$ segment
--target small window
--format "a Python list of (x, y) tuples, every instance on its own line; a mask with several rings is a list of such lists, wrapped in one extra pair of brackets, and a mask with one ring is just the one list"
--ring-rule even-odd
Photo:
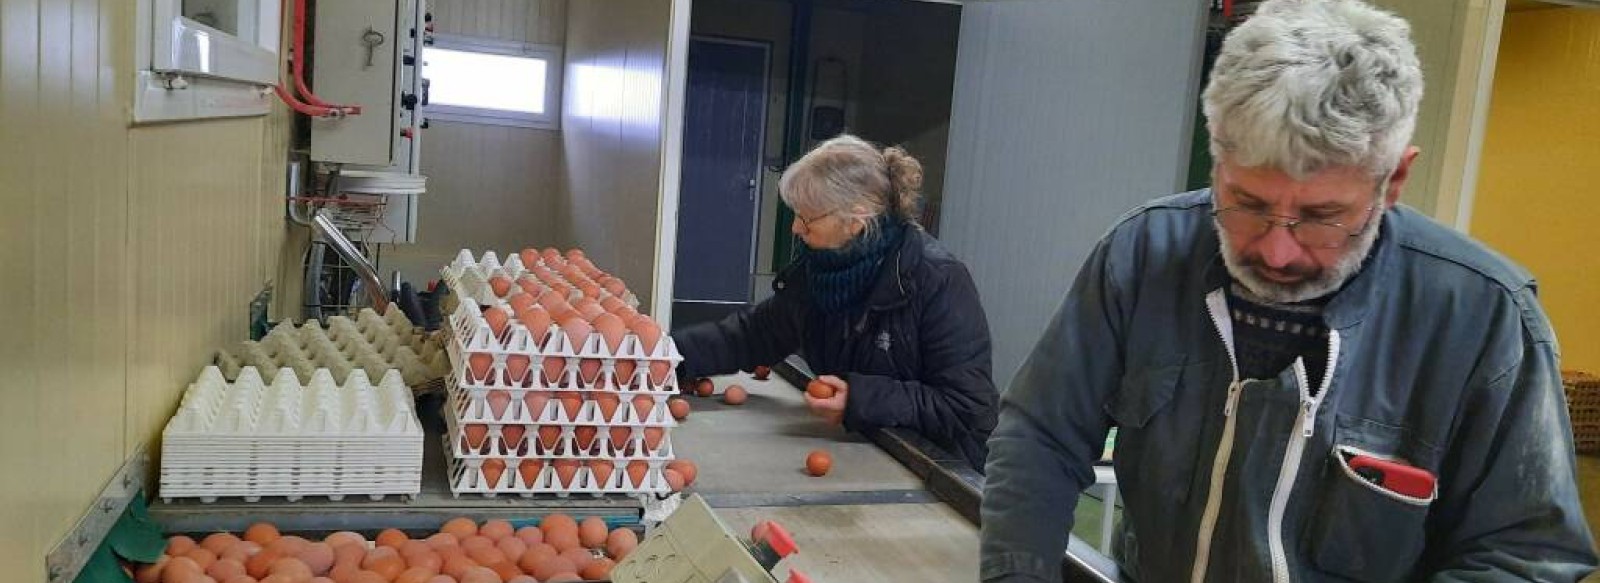
[(136, 0), (134, 60), (136, 75), (133, 116), (135, 123), (262, 115), (269, 113), (276, 98), (266, 88), (278, 83), (281, 4), (278, 0)]
[(437, 35), (433, 45), (425, 48), (422, 73), (427, 83), (425, 114), (435, 120), (553, 129), (559, 126), (560, 51), (557, 47)]

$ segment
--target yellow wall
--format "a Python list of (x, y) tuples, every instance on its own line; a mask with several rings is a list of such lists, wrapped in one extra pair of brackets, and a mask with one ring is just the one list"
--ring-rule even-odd
[(1531, 270), (1540, 282), (1540, 295), (1561, 340), (1564, 367), (1600, 372), (1600, 221), (1600, 113), (1600, 10), (1557, 8), (1508, 13), (1503, 28), (1471, 233)]
[(128, 128), (133, 83), (134, 2), (127, 0), (0, 0), (0, 374), (0, 570), (6, 581), (44, 581), (43, 558), (82, 513), (128, 454), (157, 436), (185, 386), (217, 347), (247, 335), (247, 304), (258, 290), (290, 268), (281, 258), (286, 240), (281, 197), (290, 119), (281, 107), (270, 117)]

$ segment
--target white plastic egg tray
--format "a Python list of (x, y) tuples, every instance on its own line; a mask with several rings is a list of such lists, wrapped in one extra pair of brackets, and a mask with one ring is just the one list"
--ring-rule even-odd
[(218, 367), (208, 366), (185, 392), (181, 405), (163, 432), (159, 495), (164, 499), (197, 498), (209, 503), (221, 497), (241, 497), (250, 502), (269, 496), (283, 496), (293, 501), (308, 496), (326, 496), (337, 501), (348, 495), (365, 495), (377, 499), (393, 494), (416, 496), (421, 488), (423, 433), (414, 408), (412, 394), (397, 371), (391, 370), (374, 386), (362, 370), (355, 369), (341, 386), (327, 370), (317, 370), (303, 386), (292, 369), (280, 369), (269, 383), (252, 367), (244, 367), (233, 384), (226, 381)]
[[(562, 403), (550, 402), (541, 421), (474, 421), (462, 419), (460, 415), (448, 417), (449, 435), (457, 436), (447, 450), (459, 458), (473, 459), (494, 457), (522, 459), (529, 458), (552, 459), (622, 459), (673, 460), (670, 431), (676, 425), (663, 401), (654, 409), (646, 422), (637, 421), (637, 412), (630, 405), (618, 406), (617, 417), (627, 417), (627, 421), (605, 422), (598, 420), (598, 408), (594, 402), (586, 402), (576, 422), (562, 418)], [(480, 443), (475, 444), (466, 429), (470, 426), (484, 428)], [(462, 391), (453, 391), (453, 399), (458, 407), (462, 405)], [(580, 441), (578, 433), (586, 430), (592, 433)]]
[[(506, 296), (497, 296), (488, 282), (496, 275), (503, 275), (514, 282), (524, 274), (529, 273), (529, 268), (517, 253), (508, 253), (506, 260), (502, 263), (495, 252), (486, 250), (480, 259), (475, 259), (470, 250), (462, 249), (450, 264), (441, 269), (441, 277), (451, 291), (482, 306), (495, 305), (515, 293), (515, 285), (512, 292)], [(631, 307), (637, 308), (639, 304), (636, 295), (629, 291), (617, 297)], [(580, 295), (575, 292), (566, 300), (575, 301)], [(612, 296), (609, 292), (602, 290), (602, 297)]]
[(317, 369), (328, 369), (336, 382), (344, 383), (353, 370), (363, 370), (368, 378), (380, 378), (390, 369), (399, 370), (405, 384), (413, 388), (422, 388), (436, 383), (449, 373), (449, 363), (440, 334), (428, 334), (413, 325), (398, 308), (391, 306), (382, 317), (369, 308), (362, 309), (355, 320), (342, 316), (329, 317), (326, 329), (314, 320), (297, 327), (289, 322), (282, 322), (258, 342), (246, 340), (234, 351), (220, 351), (216, 361), (226, 379), (236, 379), (243, 367), (252, 366), (265, 373), (269, 383), (281, 368), (292, 369), (299, 378), (310, 378)]
[[(617, 351), (611, 352), (600, 332), (591, 332), (578, 347), (556, 324), (550, 327), (542, 347), (533, 341), (535, 336), (517, 319), (507, 323), (504, 339), (495, 335), (479, 309), (471, 303), (461, 303), (449, 317), (452, 333), (447, 345), (454, 372), (452, 376), (459, 386), (470, 388), (511, 388), (526, 387), (584, 391), (620, 391), (627, 394), (677, 395), (679, 386), (674, 371), (683, 358), (669, 335), (663, 334), (652, 352), (647, 352), (637, 335), (630, 332), (622, 338)], [(472, 354), (488, 354), (493, 360), (484, 378), (475, 378), (466, 363)], [(514, 378), (507, 366), (511, 356), (527, 357), (528, 369), (520, 378)], [(546, 359), (561, 358), (562, 371), (553, 381), (543, 374)], [(594, 378), (584, 378), (580, 371), (583, 360), (599, 361), (602, 367)], [(631, 361), (636, 365), (633, 374), (620, 380), (616, 373), (618, 361)], [(659, 370), (652, 373), (652, 364)]]
[[(586, 464), (577, 468), (569, 484), (561, 484), (553, 460), (534, 458), (523, 460), (506, 459), (506, 467), (498, 479), (492, 484), (482, 470), (487, 459), (467, 459), (452, 457), (449, 462), (450, 486), (454, 494), (481, 494), (491, 498), (501, 494), (512, 494), (527, 497), (538, 495), (553, 495), (564, 498), (576, 494), (587, 494), (597, 497), (613, 495), (667, 494), (671, 492), (662, 473), (669, 460), (638, 460), (616, 459), (611, 460), (613, 470), (604, 481), (600, 481), (592, 469)], [(647, 464), (648, 469), (636, 484), (626, 470), (627, 465), (636, 461)], [(542, 464), (530, 484), (519, 470), (523, 462)]]

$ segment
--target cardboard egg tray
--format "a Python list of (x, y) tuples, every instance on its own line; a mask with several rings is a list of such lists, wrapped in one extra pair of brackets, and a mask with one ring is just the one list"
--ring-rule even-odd
[[(488, 282), (496, 275), (503, 275), (514, 281), (529, 271), (516, 252), (508, 253), (504, 263), (500, 262), (494, 251), (487, 251), (478, 259), (474, 259), (470, 250), (462, 249), (450, 264), (441, 269), (441, 278), (453, 292), (482, 306), (497, 305), (510, 296), (497, 296)], [(631, 307), (638, 308), (639, 302), (636, 295), (629, 291), (618, 298)], [(567, 301), (576, 301), (580, 296), (575, 292)], [(600, 298), (612, 296), (608, 291), (602, 290)], [(566, 281), (558, 271), (556, 275)]]
[(245, 341), (233, 351), (221, 350), (216, 360), (226, 379), (236, 379), (243, 366), (253, 366), (264, 373), (269, 383), (281, 368), (290, 368), (301, 378), (309, 378), (318, 369), (328, 369), (336, 382), (343, 383), (352, 370), (362, 369), (369, 378), (381, 378), (390, 368), (399, 370), (406, 385), (417, 389), (437, 384), (449, 371), (449, 363), (440, 334), (428, 334), (413, 326), (400, 310), (392, 306), (382, 317), (369, 308), (361, 310), (355, 320), (342, 316), (329, 317), (326, 328), (314, 320), (298, 327), (288, 322), (282, 322), (258, 342)]
[(341, 386), (327, 370), (317, 370), (303, 386), (292, 369), (280, 369), (269, 384), (254, 367), (244, 367), (235, 382), (227, 383), (218, 367), (209, 366), (186, 391), (179, 409), (163, 431), (159, 494), (165, 499), (199, 498), (210, 503), (219, 497), (242, 497), (251, 502), (265, 496), (287, 496), (293, 501), (305, 496), (327, 496), (336, 500), (346, 495), (362, 494), (379, 498), (388, 494), (415, 495), (420, 492), (423, 430), (416, 416), (411, 391), (405, 386), (398, 371), (391, 370), (374, 386), (359, 368)]

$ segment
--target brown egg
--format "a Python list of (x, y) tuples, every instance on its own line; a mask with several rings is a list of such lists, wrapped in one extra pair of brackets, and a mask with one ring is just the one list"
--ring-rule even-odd
[(323, 575), (329, 572), (336, 559), (335, 551), (332, 546), (326, 543), (313, 543), (306, 546), (301, 552), (296, 555), (298, 559), (307, 565), (314, 575)]
[(725, 404), (737, 406), (746, 402), (748, 395), (746, 389), (739, 385), (731, 385), (724, 390), (723, 399)]
[(496, 338), (504, 338), (510, 321), (514, 316), (505, 306), (494, 306), (484, 312), (484, 316), (492, 331)]
[(410, 568), (401, 573), (394, 581), (394, 583), (425, 583), (435, 575), (437, 571), (432, 571), (420, 568)]
[(633, 487), (637, 488), (641, 487), (647, 476), (649, 469), (648, 463), (641, 460), (636, 460), (628, 463), (626, 467), (626, 472)]
[(442, 568), (443, 564), (443, 560), (441, 556), (430, 548), (410, 555), (403, 555), (408, 569), (422, 569), (432, 573), (438, 573)]
[(686, 481), (682, 475), (677, 471), (672, 469), (664, 469), (662, 472), (663, 479), (666, 483), (669, 490), (673, 492), (678, 492), (682, 490), (686, 487)]
[(135, 583), (161, 583), (162, 579), (162, 572), (171, 558), (168, 554), (159, 556), (156, 562), (138, 566), (135, 570)]
[(604, 520), (595, 516), (590, 516), (581, 523), (579, 529), (579, 535), (580, 543), (586, 548), (597, 548), (603, 546), (608, 534), (608, 527)]
[(616, 563), (610, 559), (601, 557), (592, 561), (580, 571), (579, 575), (585, 580), (607, 580)]
[(578, 303), (574, 304), (574, 308), (577, 309), (581, 317), (586, 320), (592, 322), (606, 315), (612, 315), (607, 312), (595, 301), (589, 298), (585, 298)]
[(476, 563), (480, 565), (491, 565), (505, 561), (509, 558), (495, 546), (492, 543), (490, 546), (468, 550), (468, 557)]
[(446, 548), (459, 547), (459, 537), (454, 533), (449, 530), (452, 526), (451, 522), (458, 520), (463, 521), (464, 525), (459, 523), (455, 525), (455, 530), (459, 532), (463, 530), (462, 526), (470, 526), (472, 533), (476, 533), (476, 527), (470, 519), (462, 518), (458, 518), (446, 523), (441, 529), (441, 532), (428, 537), (425, 542), (436, 552)]
[(620, 455), (622, 450), (627, 446), (632, 434), (632, 428), (627, 426), (616, 426), (609, 429), (609, 442), (614, 450), (614, 455)]
[(583, 281), (578, 288), (580, 292), (585, 298), (592, 299), (599, 299), (602, 293), (602, 288), (591, 281)]
[(832, 464), (832, 459), (831, 454), (823, 450), (814, 450), (808, 454), (805, 465), (808, 474), (815, 477), (819, 477), (827, 474), (831, 468)]
[(222, 581), (242, 575), (247, 575), (246, 569), (243, 563), (229, 559), (219, 559), (212, 563), (209, 567), (205, 569), (205, 574), (219, 581)]
[(559, 398), (563, 411), (563, 418), (570, 422), (576, 422), (580, 414), (583, 401), (580, 395), (572, 393), (567, 393)]
[[(260, 580), (261, 583), (304, 583), (305, 581), (309, 581), (309, 578), (303, 579), (296, 578), (295, 576), (287, 574), (273, 574)], [(202, 583), (198, 581), (194, 583)]]
[(530, 300), (536, 301), (538, 296), (542, 294), (545, 290), (544, 285), (539, 282), (537, 278), (524, 274), (516, 282), (523, 294), (528, 296)]
[(291, 535), (287, 535), (281, 537), (267, 547), (278, 551), (281, 555), (291, 557), (296, 556), (303, 551), (311, 544), (308, 540), (302, 537)]
[(560, 425), (545, 425), (538, 428), (539, 441), (542, 447), (547, 451), (553, 449), (556, 445), (560, 437), (561, 429)]
[(655, 406), (655, 398), (651, 395), (636, 395), (631, 401), (638, 419), (642, 422), (650, 418)]
[(644, 350), (648, 353), (653, 353), (662, 336), (662, 332), (659, 326), (652, 320), (647, 317), (642, 317), (631, 324), (631, 330), (638, 336)]
[(194, 561), (203, 570), (207, 569), (218, 560), (217, 555), (211, 551), (202, 547), (196, 546), (182, 556), (187, 557)]
[(446, 522), (441, 528), (440, 532), (452, 535), (458, 540), (473, 536), (477, 534), (478, 528), (476, 524), (472, 519), (464, 517), (458, 517)]
[(478, 566), (467, 570), (460, 579), (462, 583), (503, 583), (500, 575), (490, 568)]
[(590, 470), (595, 482), (596, 487), (606, 487), (609, 483), (615, 466), (611, 460), (601, 460), (591, 460), (586, 463)]
[(241, 540), (241, 541), (231, 546), (223, 552), (219, 559), (231, 559), (243, 563), (256, 554), (262, 551), (263, 547), (256, 543)]
[(627, 290), (625, 282), (619, 279), (612, 278), (603, 284), (604, 289), (611, 294), (615, 296), (626, 296)]
[(574, 480), (577, 470), (581, 464), (580, 460), (568, 459), (557, 459), (551, 463), (555, 468), (558, 485), (560, 487), (569, 488), (575, 485)]
[[(601, 334), (607, 349), (613, 354), (620, 350), (622, 340), (627, 332), (626, 326), (616, 315), (608, 313), (602, 312), (593, 318), (593, 328)], [(601, 309), (596, 305), (596, 309)]]
[(524, 542), (531, 548), (533, 546), (543, 542), (543, 531), (536, 526), (526, 526), (516, 530), (516, 536)]
[(365, 545), (366, 541), (365, 537), (358, 533), (347, 531), (342, 531), (329, 534), (323, 541), (330, 546), (336, 548), (345, 544), (356, 544)]
[(432, 552), (432, 550), (424, 540), (414, 539), (408, 539), (400, 544), (397, 550), (402, 557), (408, 558), (412, 555), (427, 552)]
[(498, 575), (497, 581), (504, 581), (513, 579), (523, 574), (516, 564), (508, 560), (487, 567)]
[(663, 428), (659, 427), (646, 427), (644, 430), (644, 442), (648, 452), (654, 453), (658, 450), (665, 436), (665, 432)]
[(353, 564), (339, 563), (331, 571), (328, 576), (337, 583), (347, 583), (354, 580), (361, 571), (359, 561)]
[(574, 431), (577, 448), (582, 452), (586, 453), (592, 450), (598, 429), (596, 426), (577, 426)]
[(503, 297), (511, 290), (512, 282), (509, 278), (503, 275), (495, 275), (489, 279), (489, 284), (496, 297)]
[(246, 568), (249, 575), (258, 579), (266, 577), (270, 572), (271, 565), (284, 556), (276, 548), (266, 548), (248, 559), (245, 563)]
[(486, 353), (470, 353), (468, 357), (468, 366), (472, 381), (483, 382), (488, 382), (488, 375), (493, 363), (493, 356)]
[(499, 489), (501, 479), (506, 469), (506, 463), (504, 459), (498, 458), (492, 458), (484, 461), (481, 467), (484, 479), (484, 487), (492, 489)]
[(510, 579), (506, 580), (506, 583), (539, 583), (536, 579), (529, 575), (519, 575)]
[(298, 559), (290, 558), (284, 558), (273, 562), (269, 569), (270, 575), (284, 575), (297, 582), (309, 579), (315, 575), (307, 565)]
[(365, 558), (367, 550), (365, 545), (344, 544), (334, 548), (335, 557), (334, 566), (334, 570), (338, 570), (339, 566), (346, 566), (352, 568), (352, 570), (359, 570), (361, 561)]
[(576, 569), (580, 571), (585, 567), (592, 563), (594, 559), (592, 552), (586, 548), (575, 548), (563, 552), (560, 556), (571, 562)]
[(547, 539), (552, 531), (560, 529), (570, 529), (576, 532), (577, 526), (577, 521), (567, 514), (561, 513), (552, 513), (541, 520), (539, 526)]
[(471, 552), (475, 550), (494, 548), (495, 542), (487, 537), (482, 535), (480, 529), (480, 534), (464, 539), (461, 544), (461, 548), (468, 553), (469, 558)]
[[(388, 583), (393, 579), (380, 573), (371, 571), (359, 571), (350, 581), (350, 583)], [(261, 583), (267, 583), (265, 580)]]
[(715, 389), (714, 383), (709, 379), (701, 379), (696, 382), (694, 390), (696, 395), (700, 397), (709, 397), (714, 393)]
[[(534, 573), (545, 557), (542, 552), (539, 552), (539, 547), (550, 548), (542, 543), (539, 545), (531, 546), (528, 552), (523, 555), (517, 562), (519, 569), (526, 573)], [(557, 553), (551, 548), (548, 556), (555, 556)]]
[(562, 383), (564, 379), (566, 364), (566, 359), (563, 357), (547, 355), (541, 357), (541, 370), (544, 383), (547, 386), (556, 386)]
[(771, 371), (770, 367), (763, 365), (759, 365), (755, 367), (752, 375), (754, 379), (763, 381), (768, 380)]
[(543, 414), (550, 397), (548, 393), (542, 391), (534, 390), (525, 394), (523, 398), (524, 404), (530, 418), (537, 422)]
[(544, 469), (545, 462), (537, 459), (523, 459), (519, 464), (518, 470), (525, 486), (530, 488), (534, 487), (540, 473)]
[(405, 569), (405, 562), (393, 548), (379, 547), (371, 550), (361, 564), (362, 569), (380, 574), (387, 581), (391, 581)]
[(566, 262), (559, 251), (554, 248), (545, 248), (542, 252), (541, 258), (547, 266), (564, 266)]
[(457, 580), (447, 575), (436, 575), (436, 576), (426, 582), (428, 583), (458, 583)]
[(168, 538), (165, 554), (169, 556), (184, 556), (199, 545), (189, 536), (179, 535)]
[(472, 452), (482, 452), (486, 439), (488, 431), (488, 426), (483, 424), (466, 424), (463, 429), (465, 441), (468, 450)]
[(668, 400), (668, 405), (669, 411), (675, 420), (682, 421), (690, 415), (691, 409), (690, 403), (684, 399), (675, 397)]
[(183, 556), (169, 558), (161, 572), (161, 583), (187, 583), (197, 578), (205, 576), (204, 569), (200, 568), (193, 560)]
[(501, 431), (508, 453), (515, 455), (520, 455), (522, 451), (523, 441), (525, 437), (527, 427), (519, 424), (503, 425)]
[(550, 581), (560, 574), (575, 572), (576, 568), (569, 560), (560, 556), (545, 560), (539, 564), (533, 574), (535, 578), (546, 582)]
[[(238, 575), (224, 580), (220, 580), (220, 583), (259, 583), (258, 580), (248, 575)], [(312, 583), (338, 583), (330, 579), (324, 578), (316, 578), (310, 581)]]
[(582, 578), (574, 572), (562, 572), (553, 575), (544, 581), (547, 583), (581, 583)]
[(530, 248), (526, 248), (518, 252), (518, 259), (525, 269), (531, 269), (538, 264), (540, 258), (538, 250)]
[(529, 307), (517, 311), (517, 319), (527, 330), (533, 342), (541, 347), (548, 336), (551, 320), (550, 313), (545, 307), (537, 305), (530, 305)]
[(595, 399), (598, 404), (603, 420), (608, 423), (616, 419), (616, 411), (619, 407), (620, 403), (620, 396), (616, 394), (607, 392), (598, 393)]
[(667, 469), (675, 470), (684, 480), (685, 486), (692, 485), (697, 476), (697, 466), (690, 460), (681, 458), (672, 461), (667, 464)]
[(610, 532), (606, 542), (605, 549), (608, 556), (617, 561), (621, 561), (638, 546), (637, 534), (633, 530), (626, 528), (619, 528)]
[(507, 560), (514, 562), (520, 559), (522, 555), (526, 553), (528, 545), (521, 539), (513, 535), (501, 538), (496, 541), (496, 547), (506, 556)]
[(564, 552), (568, 550), (581, 547), (581, 541), (576, 530), (563, 530), (559, 531), (553, 531), (547, 538), (548, 543), (559, 552)]
[(478, 567), (478, 565), (465, 556), (456, 556), (446, 560), (443, 567), (442, 572), (458, 580), (460, 580), (468, 570)]
[(242, 540), (233, 534), (225, 532), (219, 532), (208, 535), (200, 542), (200, 546), (210, 551), (215, 555), (219, 557), (229, 548)]
[(812, 380), (807, 384), (806, 393), (813, 398), (818, 399), (828, 399), (833, 397), (836, 391), (834, 386), (819, 380)]

